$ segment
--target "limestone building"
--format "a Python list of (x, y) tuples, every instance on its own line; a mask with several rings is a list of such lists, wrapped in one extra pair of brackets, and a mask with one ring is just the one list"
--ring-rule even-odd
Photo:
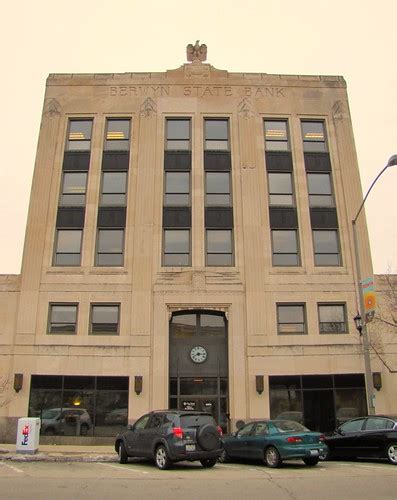
[[(18, 416), (42, 416), (42, 433), (72, 436), (112, 437), (118, 429), (151, 409), (166, 408), (208, 409), (224, 428), (232, 428), (237, 421), (272, 416), (297, 419), (313, 429), (330, 430), (340, 420), (366, 412), (364, 369), (361, 341), (352, 319), (358, 310), (351, 222), (362, 198), (345, 82), (341, 76), (310, 76), (234, 73), (217, 69), (205, 62), (206, 46), (188, 46), (188, 62), (177, 69), (150, 73), (95, 74), (50, 74), (47, 81), (27, 225), (21, 276), (0, 276), (0, 362), (1, 368), (0, 435), (13, 441)], [(380, 412), (397, 413), (396, 393), (391, 376), (377, 359), (373, 360), (388, 389), (379, 391), (375, 408)], [(371, 276), (371, 261), (364, 215), (357, 224), (364, 275)]]

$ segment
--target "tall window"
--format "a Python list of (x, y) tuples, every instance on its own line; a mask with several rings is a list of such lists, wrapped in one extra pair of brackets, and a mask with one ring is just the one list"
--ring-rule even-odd
[(63, 175), (60, 201), (59, 206), (85, 206), (86, 196), (87, 172), (64, 172)]
[(277, 304), (277, 311), (278, 333), (281, 334), (306, 334), (305, 308), (304, 304)]
[(191, 149), (190, 144), (190, 119), (166, 119), (166, 150), (175, 150), (173, 151), (189, 150)]
[(264, 120), (265, 141), (265, 145), (266, 151), (289, 151), (289, 144), (287, 126), (287, 120)]
[(190, 266), (190, 229), (164, 229), (164, 242), (163, 265), (166, 266)]
[(70, 119), (69, 124), (68, 136), (66, 144), (66, 151), (90, 151), (91, 145), (92, 124), (92, 120), (88, 120)]
[(292, 173), (288, 172), (268, 172), (269, 198), (269, 206), (294, 206), (294, 199), (292, 183)]
[(345, 304), (318, 304), (319, 325), (320, 333), (347, 333), (346, 313)]
[(297, 237), (297, 230), (287, 230), (271, 229), (272, 241), (272, 262), (273, 266), (300, 266), (299, 251)]
[(230, 172), (205, 172), (206, 186), (206, 195), (205, 204), (207, 207), (212, 206), (231, 206), (231, 193)]
[(57, 334), (76, 334), (77, 316), (78, 304), (50, 304), (49, 312), (49, 316), (48, 333)]
[(308, 173), (307, 175), (309, 198), (309, 203), (310, 207), (331, 207), (335, 206), (332, 192), (331, 175), (330, 173)]
[(312, 230), (314, 250), (315, 266), (341, 266), (341, 260), (339, 248), (338, 234), (338, 230), (317, 230)]
[(190, 172), (168, 171), (165, 174), (165, 185), (164, 206), (190, 206)]
[(325, 134), (324, 121), (305, 121), (307, 120), (301, 122), (302, 128), (303, 142), (303, 146), (304, 152), (326, 152), (327, 148)]
[(91, 321), (90, 334), (119, 334), (119, 320), (120, 304), (95, 304), (91, 306)]
[(81, 229), (57, 229), (54, 260), (54, 266), (79, 266), (81, 259), (81, 253), (82, 231)]
[(101, 198), (100, 202), (101, 206), (126, 206), (127, 176), (127, 171), (119, 172), (103, 171), (102, 174), (102, 187)]
[(107, 119), (107, 123), (105, 145), (105, 151), (129, 151), (130, 131), (130, 119)]
[(229, 150), (229, 146), (228, 119), (205, 119), (205, 150), (220, 150), (225, 151)]
[(209, 266), (233, 266), (233, 253), (232, 230), (207, 229), (206, 233), (207, 241), (207, 260), (206, 264)]
[(98, 266), (123, 266), (124, 233), (124, 229), (98, 229), (96, 264)]

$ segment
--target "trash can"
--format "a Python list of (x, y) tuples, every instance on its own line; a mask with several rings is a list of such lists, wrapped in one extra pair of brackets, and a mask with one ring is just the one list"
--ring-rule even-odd
[(16, 446), (16, 452), (18, 453), (35, 454), (38, 450), (39, 445), (40, 427), (40, 418), (18, 418), (18, 424)]

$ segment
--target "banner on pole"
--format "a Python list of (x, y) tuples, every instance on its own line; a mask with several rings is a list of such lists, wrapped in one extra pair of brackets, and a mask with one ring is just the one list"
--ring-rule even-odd
[(376, 296), (374, 288), (374, 282), (373, 277), (362, 280), (361, 285), (362, 283), (362, 289), (364, 308), (365, 319), (365, 323), (371, 322), (374, 318), (376, 306)]

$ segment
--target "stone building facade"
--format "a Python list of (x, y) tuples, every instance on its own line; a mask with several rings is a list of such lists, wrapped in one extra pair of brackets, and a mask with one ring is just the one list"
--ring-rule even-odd
[[(310, 76), (231, 73), (205, 63), (206, 47), (191, 46), (187, 63), (177, 69), (154, 73), (90, 74), (51, 74), (47, 81), (28, 218), (21, 276), (0, 276), (0, 355), (1, 365), (0, 436), (12, 442), (18, 416), (41, 416), (43, 435), (107, 437), (152, 408), (208, 409), (225, 429), (234, 427), (236, 421), (271, 416), (300, 420), (313, 429), (330, 430), (340, 420), (366, 411), (362, 345), (352, 319), (358, 309), (351, 222), (362, 198), (345, 82), (341, 76)], [(375, 356), (375, 370), (382, 373), (385, 389), (378, 392), (377, 412), (397, 413), (394, 377)], [(359, 243), (364, 276), (371, 276), (371, 261), (364, 215), (358, 222)]]

